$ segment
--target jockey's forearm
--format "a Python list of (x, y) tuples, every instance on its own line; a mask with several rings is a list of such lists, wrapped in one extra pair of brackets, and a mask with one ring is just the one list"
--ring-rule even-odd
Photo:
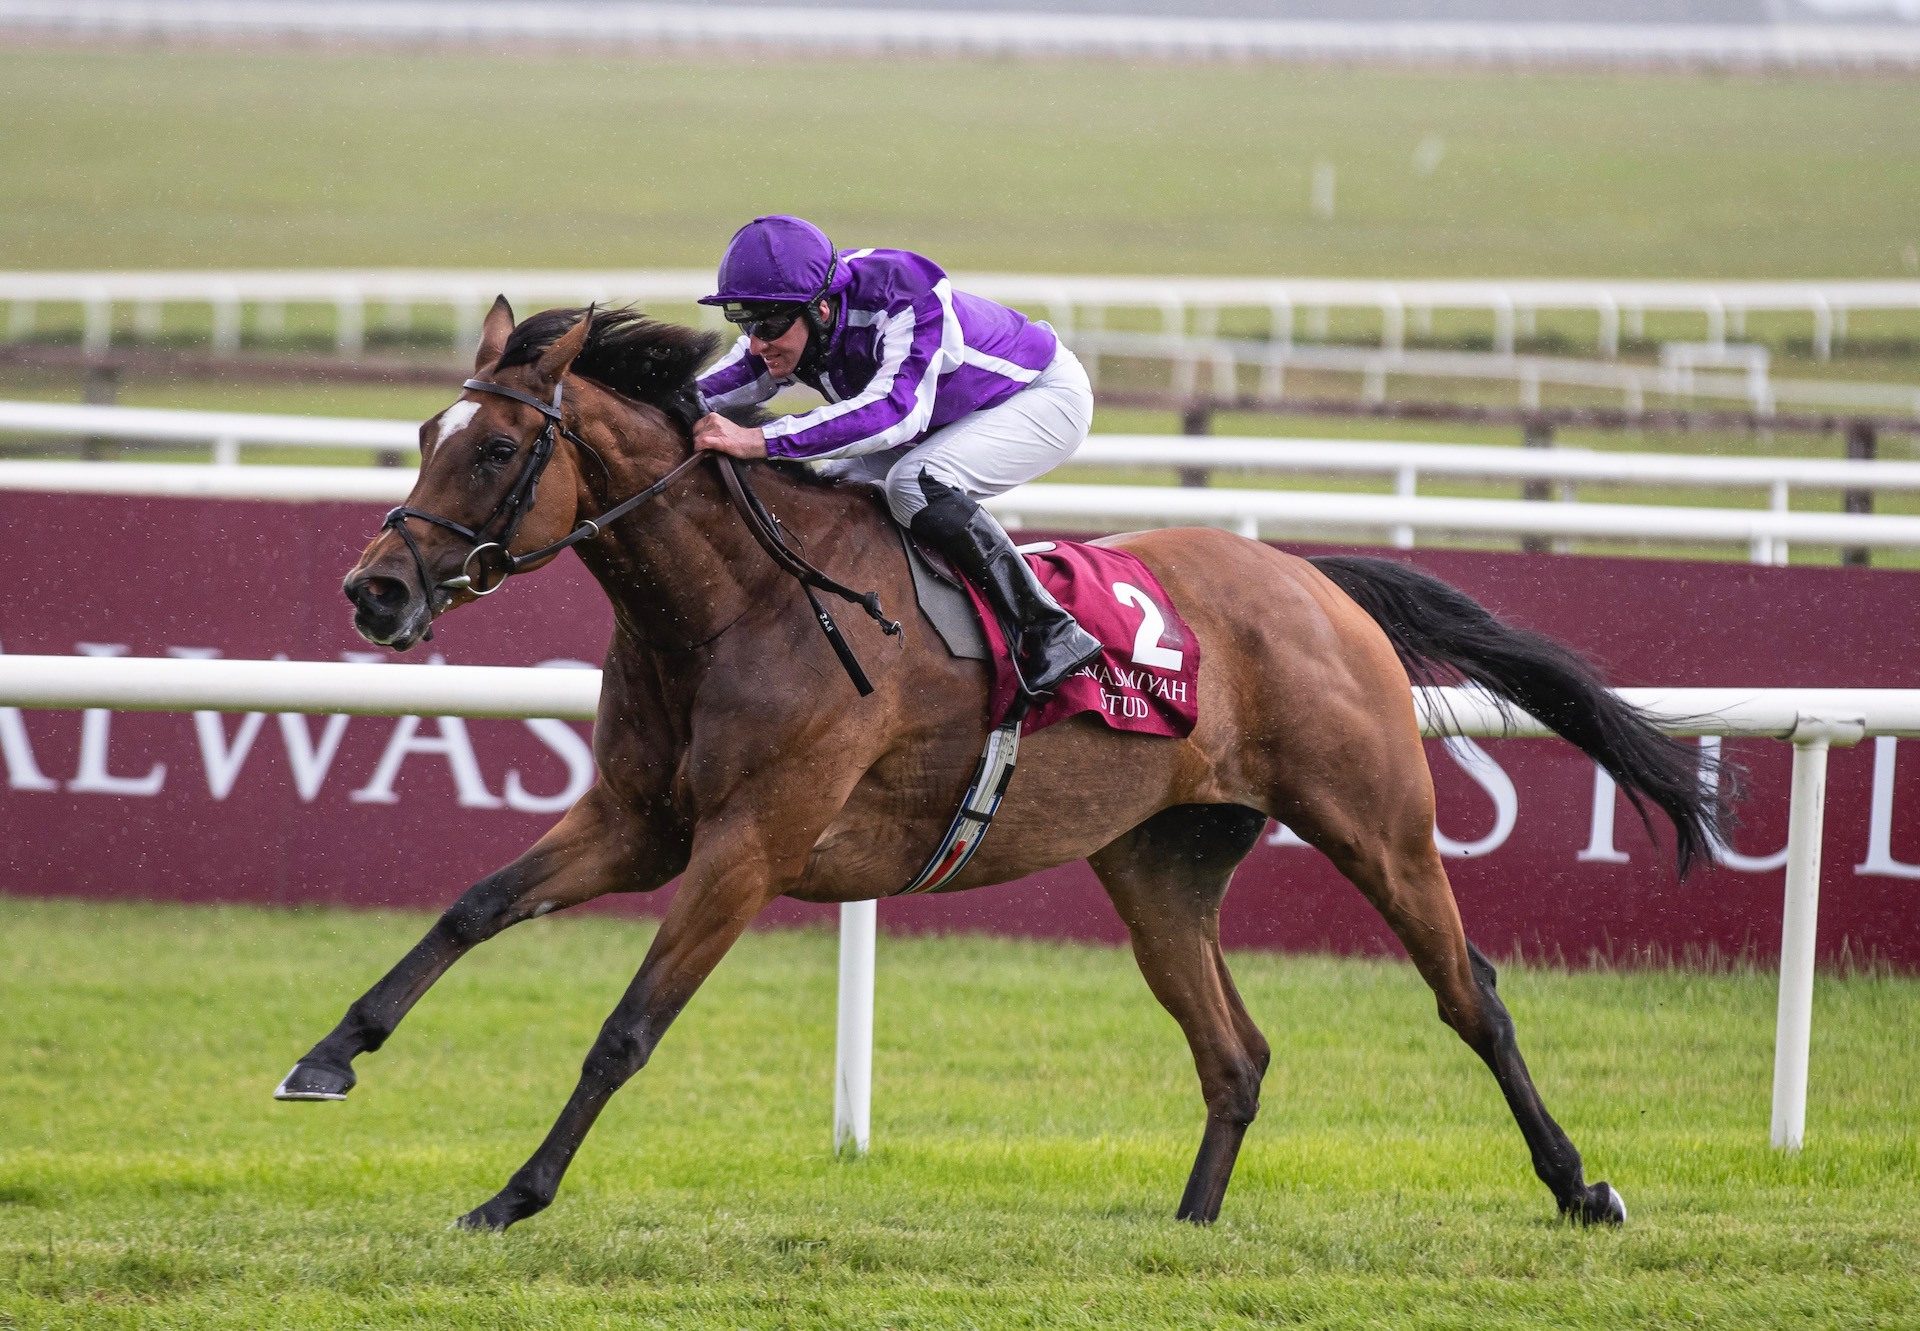
[(808, 460), (852, 457), (909, 443), (926, 430), (933, 403), (925, 378), (910, 388), (896, 381), (885, 394), (866, 394), (771, 422), (764, 428), (770, 457)]
[(758, 405), (774, 397), (779, 387), (762, 361), (747, 350), (747, 339), (741, 337), (727, 356), (696, 380), (696, 387), (707, 409), (716, 410)]

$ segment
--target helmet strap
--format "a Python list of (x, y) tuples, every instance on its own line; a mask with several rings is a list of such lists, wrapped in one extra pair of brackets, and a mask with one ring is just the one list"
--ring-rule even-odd
[[(805, 307), (801, 317), (808, 330), (808, 341), (797, 366), (798, 372), (816, 378), (821, 373), (834, 331), (838, 328), (841, 302), (836, 298), (822, 296), (809, 301)], [(824, 299), (829, 308), (827, 319), (820, 318), (819, 307)]]

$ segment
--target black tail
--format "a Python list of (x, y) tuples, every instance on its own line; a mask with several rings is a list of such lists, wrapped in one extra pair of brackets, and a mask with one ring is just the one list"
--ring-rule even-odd
[(1599, 763), (1624, 790), (1645, 823), (1649, 802), (1664, 812), (1675, 827), (1679, 869), (1682, 875), (1716, 843), (1726, 819), (1726, 782), (1704, 783), (1699, 750), (1662, 734), (1642, 713), (1612, 694), (1592, 664), (1571, 649), (1540, 634), (1504, 624), (1464, 592), (1407, 565), (1383, 559), (1354, 556), (1326, 556), (1310, 561), (1383, 627), (1415, 684), (1435, 684), (1456, 675), (1523, 709)]

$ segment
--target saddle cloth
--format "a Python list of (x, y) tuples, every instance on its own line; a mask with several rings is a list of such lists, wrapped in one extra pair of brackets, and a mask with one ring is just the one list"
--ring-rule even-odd
[[(1018, 547), (1049, 592), (1106, 648), (1100, 658), (1068, 678), (1050, 699), (1024, 716), (1020, 733), (1031, 734), (1073, 716), (1090, 712), (1115, 731), (1179, 738), (1190, 734), (1197, 719), (1200, 652), (1197, 640), (1153, 573), (1136, 557), (1121, 550), (1073, 542), (1048, 542)], [(1006, 718), (1019, 689), (1003, 631), (987, 602), (968, 584), (967, 588), (986, 642), (993, 673), (988, 712), (995, 727)]]

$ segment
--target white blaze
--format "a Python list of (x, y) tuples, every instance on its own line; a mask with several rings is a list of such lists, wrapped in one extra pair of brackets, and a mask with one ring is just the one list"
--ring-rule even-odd
[(438, 447), (469, 424), (482, 404), (469, 400), (463, 400), (455, 403), (440, 414), (438, 431), (433, 446)]

